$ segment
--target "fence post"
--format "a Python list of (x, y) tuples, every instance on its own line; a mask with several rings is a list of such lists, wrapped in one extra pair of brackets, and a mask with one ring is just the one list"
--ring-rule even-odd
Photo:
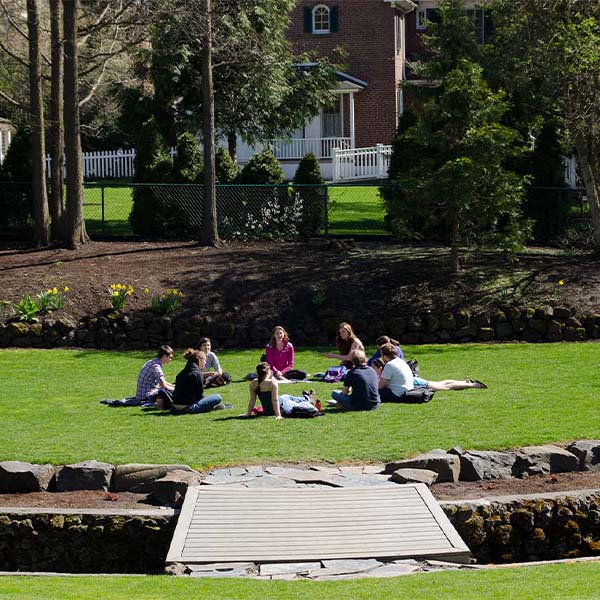
[(105, 190), (104, 183), (102, 183), (101, 186), (101, 229), (104, 236), (105, 233)]
[(379, 143), (376, 146), (376, 170), (378, 178), (383, 178), (384, 169), (383, 144)]
[(334, 182), (338, 181), (339, 177), (339, 165), (338, 148), (333, 148), (332, 151), (332, 178)]
[(324, 207), (325, 223), (324, 230), (326, 239), (328, 236), (329, 223), (328, 212), (328, 207), (329, 209), (328, 202), (328, 185), (324, 183)]

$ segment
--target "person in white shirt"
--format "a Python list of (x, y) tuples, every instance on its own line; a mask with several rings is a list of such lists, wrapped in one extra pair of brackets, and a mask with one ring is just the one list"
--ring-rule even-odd
[(382, 402), (398, 402), (407, 391), (414, 389), (413, 374), (407, 363), (397, 355), (397, 351), (393, 344), (389, 343), (380, 347), (381, 355), (384, 366), (379, 379), (379, 389), (380, 397)]

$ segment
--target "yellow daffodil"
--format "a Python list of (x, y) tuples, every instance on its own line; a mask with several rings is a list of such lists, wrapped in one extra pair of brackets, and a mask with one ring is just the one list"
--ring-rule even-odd
[(69, 292), (69, 287), (67, 286), (65, 286), (63, 291), (65, 292)]
[(564, 281), (563, 280), (559, 280), (558, 284), (559, 286), (563, 286), (564, 285)]

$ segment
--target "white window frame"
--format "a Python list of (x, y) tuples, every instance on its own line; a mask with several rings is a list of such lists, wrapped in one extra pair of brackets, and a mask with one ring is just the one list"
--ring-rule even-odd
[[(318, 35), (331, 33), (331, 12), (329, 7), (321, 4), (316, 6), (312, 10), (312, 32)], [(317, 28), (317, 11), (324, 11), (327, 16), (327, 28)]]
[(426, 31), (426, 8), (418, 8), (416, 12), (416, 30), (421, 31)]

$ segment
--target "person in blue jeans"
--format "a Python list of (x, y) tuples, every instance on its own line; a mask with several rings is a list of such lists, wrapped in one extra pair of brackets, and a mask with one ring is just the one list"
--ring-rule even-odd
[(232, 405), (222, 404), (222, 396), (218, 394), (212, 394), (204, 397), (203, 372), (207, 358), (206, 353), (189, 347), (184, 353), (184, 357), (187, 361), (185, 367), (177, 376), (175, 382), (175, 390), (173, 394), (173, 405), (170, 410), (175, 414), (196, 414), (208, 412), (215, 409), (232, 408)]
[(380, 401), (380, 397), (378, 387), (378, 377), (376, 371), (367, 365), (367, 359), (363, 350), (354, 350), (351, 355), (353, 369), (345, 375), (342, 391), (333, 391), (331, 393), (333, 400), (329, 401), (329, 405), (344, 410), (355, 410), (359, 411), (372, 410), (378, 408)]

